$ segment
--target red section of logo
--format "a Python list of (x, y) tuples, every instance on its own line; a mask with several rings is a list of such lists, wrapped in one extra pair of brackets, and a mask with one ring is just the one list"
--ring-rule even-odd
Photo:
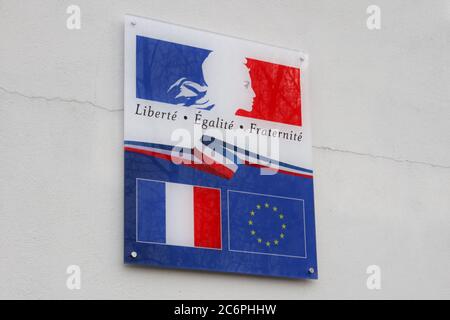
[(249, 68), (252, 87), (256, 95), (253, 103), (253, 107), (252, 111), (238, 110), (235, 115), (246, 117), (293, 125), (302, 126), (301, 96), (300, 75), (300, 69), (247, 58), (247, 62), (246, 66)]

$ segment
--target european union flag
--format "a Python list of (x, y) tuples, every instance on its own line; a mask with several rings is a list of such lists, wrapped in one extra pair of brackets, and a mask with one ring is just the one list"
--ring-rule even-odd
[(307, 258), (305, 234), (305, 223), (304, 200), (298, 199), (234, 191), (228, 191), (229, 206), (228, 210), (229, 218), (229, 242), (230, 250), (234, 251), (257, 254), (303, 258)]

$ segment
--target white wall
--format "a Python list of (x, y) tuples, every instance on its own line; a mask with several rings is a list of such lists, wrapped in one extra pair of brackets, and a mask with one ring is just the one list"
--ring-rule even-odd
[[(0, 0), (0, 298), (296, 298), (450, 298), (450, 11), (450, 1), (349, 0), (343, 1), (253, 0), (192, 0), (186, 1), (114, 0)], [(308, 93), (313, 109), (314, 152), (316, 172), (316, 198), (320, 281), (313, 282), (127, 267), (122, 264), (123, 222), (123, 18), (126, 13), (139, 15), (309, 52), (311, 80)], [(66, 7), (75, 3), (82, 8), (82, 30), (69, 32), (66, 27)], [(380, 265), (382, 272), (382, 290), (372, 292), (366, 288), (366, 267), (373, 264)], [(66, 267), (73, 264), (82, 267), (82, 291), (69, 291), (66, 287)], [(376, 3), (382, 10), (382, 28), (378, 32), (366, 29), (366, 7)]]

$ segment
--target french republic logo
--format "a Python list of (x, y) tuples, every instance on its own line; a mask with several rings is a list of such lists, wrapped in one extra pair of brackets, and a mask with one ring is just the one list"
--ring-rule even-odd
[[(211, 62), (217, 59), (218, 54), (210, 50), (145, 37), (137, 36), (137, 59), (136, 92), (137, 98), (204, 110), (213, 110), (217, 104), (211, 91), (216, 92), (223, 89), (214, 87), (223, 85), (225, 78), (228, 83), (239, 82), (243, 79), (229, 79), (229, 74), (215, 74), (214, 66), (222, 61)], [(252, 105), (247, 110), (238, 105), (232, 106), (234, 115), (296, 126), (302, 126), (301, 88), (300, 81), (301, 73), (299, 68), (282, 65), (245, 57), (245, 61), (232, 61), (237, 65), (229, 68), (244, 68), (247, 76), (242, 85), (246, 87), (253, 100)], [(239, 90), (227, 93), (231, 96), (240, 94)], [(227, 88), (238, 88), (232, 84)], [(217, 78), (223, 81), (218, 84)], [(227, 69), (221, 71), (227, 73)]]

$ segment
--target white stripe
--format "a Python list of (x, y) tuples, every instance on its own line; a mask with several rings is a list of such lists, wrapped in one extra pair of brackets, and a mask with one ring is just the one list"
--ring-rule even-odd
[(166, 186), (166, 243), (170, 245), (192, 247), (194, 247), (194, 210), (193, 187), (179, 184), (167, 183)]

